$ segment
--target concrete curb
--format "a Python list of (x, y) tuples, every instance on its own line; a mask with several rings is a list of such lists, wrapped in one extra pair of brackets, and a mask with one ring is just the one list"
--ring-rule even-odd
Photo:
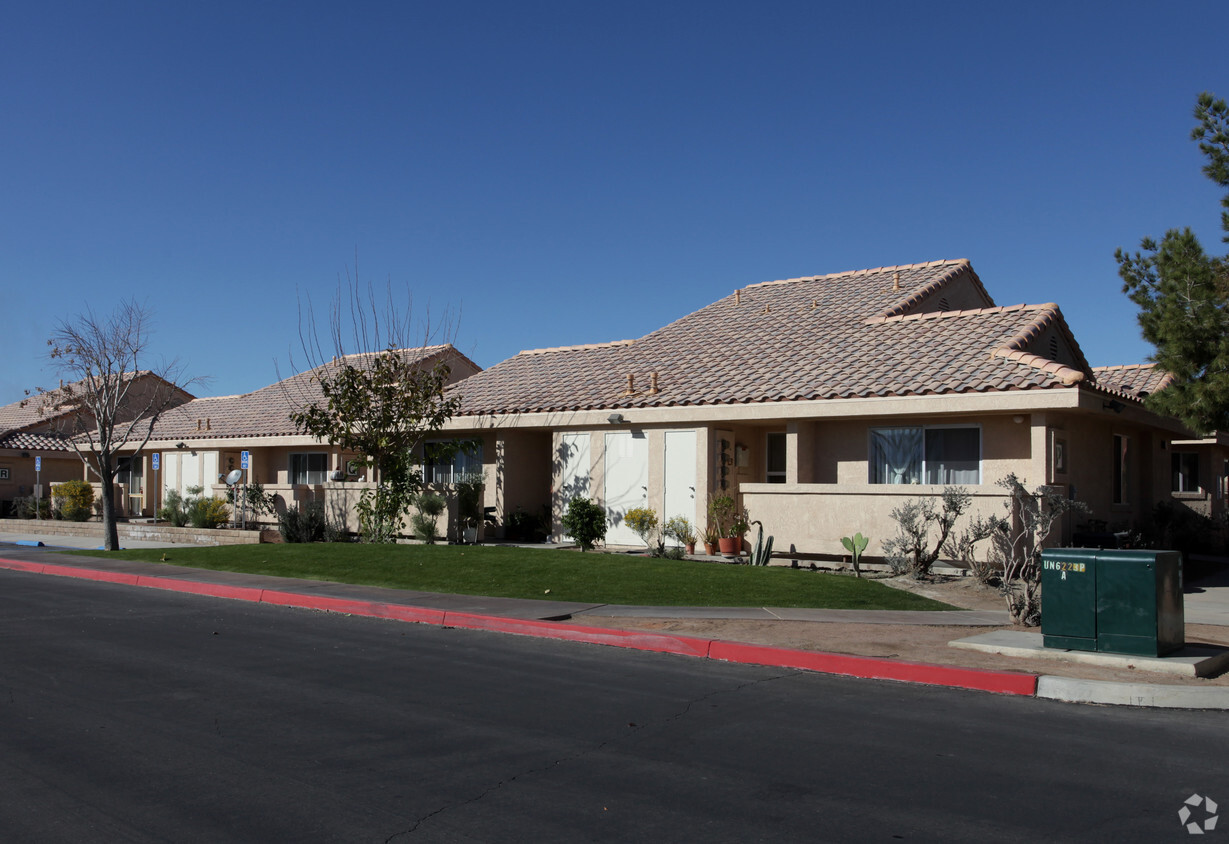
[(1140, 683), (1123, 683), (1108, 681), (1089, 680), (1043, 675), (1038, 678), (1036, 697), (1077, 703), (1183, 709), (1229, 710), (1229, 687), (1196, 687)]
[(1188, 709), (1229, 709), (1229, 689), (1082, 680), (1017, 672), (1002, 672), (756, 645), (676, 635), (579, 626), (556, 622), (491, 616), (361, 600), (301, 594), (293, 592), (106, 571), (80, 567), (34, 563), (0, 558), (0, 569), (121, 584), (281, 606), (319, 610), (369, 617), (621, 647), (738, 663), (798, 669), (842, 676), (895, 681), (1044, 698), (1069, 702)]

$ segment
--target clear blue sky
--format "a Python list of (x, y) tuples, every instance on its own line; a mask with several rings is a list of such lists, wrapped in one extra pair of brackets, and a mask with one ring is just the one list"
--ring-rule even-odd
[(269, 384), (298, 344), (298, 300), (324, 305), (356, 259), (362, 278), (413, 290), (416, 312), (460, 311), (455, 343), (484, 367), (524, 349), (636, 337), (753, 282), (942, 258), (969, 258), (999, 304), (1058, 301), (1092, 365), (1142, 362), (1148, 354), (1115, 270), (1114, 249), (1186, 224), (1220, 253), (1219, 190), (1198, 172), (1203, 160), (1188, 137), (1195, 98), (1204, 89), (1229, 97), (1229, 3), (1192, 0), (1177, 3), (457, 2), (63, 2), (9, 3), (0, 32), (0, 284), (3, 288), (0, 404), (54, 378), (43, 351), (54, 320), (135, 296), (156, 312), (155, 352), (182, 360), (191, 375), (212, 377), (198, 395), (240, 393)]

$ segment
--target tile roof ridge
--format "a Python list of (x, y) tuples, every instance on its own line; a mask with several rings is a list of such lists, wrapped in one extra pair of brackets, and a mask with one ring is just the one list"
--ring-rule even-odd
[[(1054, 302), (1031, 307), (1040, 311), (1039, 315), (991, 353), (991, 358), (1004, 358), (1024, 364), (1051, 374), (1060, 379), (1064, 385), (1070, 386), (1088, 379), (1091, 370), (1072, 334), (1066, 327), (1058, 305)], [(1052, 325), (1062, 331), (1082, 364), (1082, 368), (1075, 368), (1051, 359), (1024, 351), (1025, 346)], [(1030, 306), (1021, 305), (1006, 308), (1003, 310), (1024, 309)]]
[(1037, 310), (1048, 308), (1053, 305), (1039, 305), (1018, 304), (1006, 306), (991, 306), (979, 308), (892, 315), (879, 315), (868, 318), (864, 323), (868, 325), (889, 322), (900, 322), (929, 319), (936, 319), (973, 316), (996, 313), (1005, 313), (1014, 311)]
[(775, 285), (816, 281), (846, 277), (850, 278), (882, 273), (907, 270), (922, 269), (949, 264), (955, 267), (964, 266), (971, 266), (968, 259), (940, 259), (927, 262), (853, 270), (793, 278), (760, 282), (746, 285), (741, 289), (747, 289)]
[(1159, 365), (1153, 361), (1153, 363), (1108, 365), (1104, 366), (1092, 367), (1094, 372), (1103, 372), (1129, 370), (1148, 369), (1156, 368)]
[(967, 259), (932, 262), (922, 267), (951, 264), (950, 270), (922, 287), (907, 293), (905, 297), (870, 319), (881, 317), (885, 319), (903, 315), (926, 299), (940, 290), (952, 280), (967, 270), (974, 281), (979, 292), (992, 304), (992, 300), (980, 282)]
[(538, 355), (554, 353), (580, 351), (587, 351), (599, 349), (632, 345), (635, 341), (631, 339), (626, 339), (601, 343), (582, 344), (567, 346), (552, 347), (524, 350), (520, 351), (517, 355)]

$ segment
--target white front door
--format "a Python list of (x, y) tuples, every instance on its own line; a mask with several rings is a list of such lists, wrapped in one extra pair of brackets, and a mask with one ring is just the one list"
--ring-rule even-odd
[(661, 517), (663, 523), (676, 516), (685, 516), (697, 529), (697, 533), (702, 532), (702, 526), (696, 526), (697, 519), (695, 495), (696, 475), (696, 433), (692, 431), (674, 431), (665, 433), (664, 512)]
[(605, 434), (604, 479), (604, 498), (607, 516), (606, 545), (643, 545), (639, 536), (624, 524), (623, 517), (630, 509), (648, 506), (648, 441), (644, 432), (625, 431)]

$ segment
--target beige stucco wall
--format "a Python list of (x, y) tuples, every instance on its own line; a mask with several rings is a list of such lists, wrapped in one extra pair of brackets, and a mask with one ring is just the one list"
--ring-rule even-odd
[[(9, 477), (0, 481), (0, 501), (9, 501), (34, 494), (36, 479), (34, 455), (41, 453), (34, 451), (27, 452), (29, 456), (22, 457), (22, 450), (0, 450), (0, 468), (7, 468)], [(38, 476), (44, 499), (50, 495), (50, 485), (70, 480), (86, 479), (84, 463), (74, 454), (51, 456), (42, 452), (42, 469)]]

